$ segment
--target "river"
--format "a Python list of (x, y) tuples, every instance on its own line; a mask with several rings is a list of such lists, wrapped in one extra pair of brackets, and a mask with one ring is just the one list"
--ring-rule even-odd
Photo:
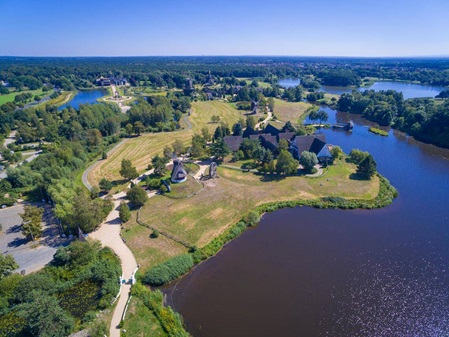
[(98, 98), (102, 97), (107, 94), (107, 92), (103, 90), (89, 90), (85, 91), (78, 91), (74, 97), (68, 102), (62, 106), (57, 109), (61, 110), (69, 106), (73, 107), (74, 109), (78, 109), (80, 104), (93, 104), (98, 103), (97, 100)]
[(167, 294), (167, 301), (184, 317), (187, 328), (194, 336), (304, 336), (308, 337), (321, 336), (337, 337), (356, 336), (366, 337), (383, 336), (407, 337), (414, 336), (449, 336), (449, 151), (418, 142), (399, 132), (389, 130), (389, 137), (381, 137), (368, 132), (369, 122), (359, 117), (327, 109), (331, 121), (355, 121), (354, 131), (350, 133), (332, 130), (324, 130), (328, 142), (342, 147), (347, 154), (353, 147), (369, 151), (377, 161), (379, 172), (386, 176), (401, 193), (391, 206), (376, 210), (320, 210), (307, 207), (281, 210), (265, 215), (257, 227), (249, 230), (223, 248), (219, 254), (196, 267), (190, 274), (164, 289)]

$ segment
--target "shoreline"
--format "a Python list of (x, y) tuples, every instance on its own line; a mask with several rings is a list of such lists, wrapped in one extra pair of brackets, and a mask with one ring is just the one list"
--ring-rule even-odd
[[(348, 199), (341, 197), (324, 197), (306, 200), (307, 199), (301, 199), (293, 201), (289, 201), (269, 202), (255, 207), (250, 213), (256, 212), (259, 219), (256, 224), (249, 224), (243, 217), (236, 223), (227, 228), (225, 231), (201, 248), (193, 247), (187, 254), (191, 254), (195, 265), (186, 272), (178, 275), (167, 282), (159, 284), (146, 284), (150, 286), (165, 286), (187, 274), (198, 264), (214, 256), (228, 243), (242, 234), (247, 228), (257, 226), (262, 215), (266, 213), (270, 213), (280, 209), (307, 206), (322, 209), (326, 208), (345, 209), (374, 209), (386, 207), (391, 204), (398, 195), (396, 188), (384, 177), (381, 174), (377, 173), (379, 180), (379, 191), (376, 197), (372, 199)], [(173, 259), (182, 255), (178, 255), (152, 267), (144, 273), (146, 274), (158, 267), (168, 263)], [(139, 225), (144, 226), (139, 222), (145, 223), (137, 219)], [(142, 281), (142, 274), (139, 279)]]
[[(373, 209), (386, 207), (391, 204), (398, 195), (396, 188), (390, 184), (388, 180), (379, 173), (377, 173), (379, 180), (379, 191), (376, 197), (372, 199), (348, 199), (340, 197), (324, 197), (307, 200), (301, 199), (293, 201), (269, 202), (255, 207), (250, 213), (256, 212), (259, 219), (256, 224), (251, 224), (242, 217), (239, 221), (228, 227), (225, 231), (201, 248), (193, 247), (186, 253), (172, 257), (159, 264), (155, 265), (144, 273), (137, 276), (138, 282), (133, 289), (138, 290), (132, 293), (141, 299), (147, 298), (151, 295), (160, 298), (162, 295), (162, 302), (157, 305), (147, 305), (144, 299), (144, 305), (153, 312), (160, 324), (163, 328), (170, 324), (167, 322), (167, 318), (157, 314), (161, 308), (166, 309), (169, 314), (169, 319), (175, 318), (175, 324), (179, 330), (181, 326), (188, 337), (189, 335), (182, 323), (182, 316), (171, 307), (166, 298), (160, 289), (174, 282), (178, 282), (183, 277), (191, 273), (197, 266), (215, 256), (229, 243), (240, 236), (249, 228), (256, 227), (259, 223), (261, 218), (264, 214), (287, 208), (303, 207), (347, 209)], [(167, 269), (168, 266), (179, 264), (178, 260), (188, 258), (193, 262), (191, 266), (180, 266), (180, 268), (176, 268), (176, 272), (169, 277), (170, 279), (166, 282), (155, 285), (145, 282), (145, 278), (148, 278), (148, 274), (156, 270), (159, 274), (161, 269)], [(139, 225), (145, 226), (145, 224), (136, 219)]]

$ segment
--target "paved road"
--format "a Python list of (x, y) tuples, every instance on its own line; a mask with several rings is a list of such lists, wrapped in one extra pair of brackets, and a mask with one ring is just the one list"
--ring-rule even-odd
[[(82, 182), (87, 189), (90, 190), (92, 189), (92, 185), (90, 184), (88, 180), (88, 176), (90, 172), (97, 164), (101, 159), (91, 164), (83, 173), (82, 178)], [(110, 157), (115, 150), (125, 142), (128, 140), (126, 139), (125, 139), (121, 141), (110, 150), (107, 152), (107, 156)]]
[(11, 131), (8, 137), (4, 140), (3, 147), (7, 148), (7, 145), (15, 142), (15, 138), (17, 131)]
[[(26, 162), (30, 162), (38, 157), (42, 152), (41, 150), (37, 150), (39, 151), (35, 151), (31, 156), (24, 160), (16, 164), (9, 166), (11, 167), (15, 167), (20, 165)], [(7, 176), (6, 170), (2, 170), (1, 172), (0, 170), (0, 179), (5, 179)], [(27, 153), (22, 153), (23, 155), (28, 154), (29, 154), (29, 152)]]
[[(121, 201), (126, 197), (124, 191), (113, 195), (114, 208), (108, 216), (105, 222), (100, 227), (98, 230), (90, 234), (90, 237), (101, 241), (103, 245), (111, 248), (118, 255), (121, 260), (123, 279), (130, 280), (133, 276), (133, 274), (137, 267), (137, 263), (132, 252), (131, 251), (122, 240), (120, 233), (121, 226), (121, 222), (119, 218), (119, 213), (118, 209)], [(121, 320), (129, 295), (131, 288), (130, 281), (125, 284), (121, 284), (121, 294), (118, 300), (112, 319), (110, 329), (110, 337), (120, 337), (120, 329), (117, 327)]]
[(272, 112), (269, 110), (268, 109), (267, 116), (264, 120), (260, 122), (255, 125), (255, 129), (258, 129), (261, 124), (265, 124), (266, 123), (270, 120), (272, 119)]
[(32, 248), (33, 242), (27, 240), (21, 233), (21, 226), (22, 220), (19, 214), (23, 212), (23, 204), (18, 205), (0, 210), (0, 221), (3, 227), (0, 237), (0, 251), (5, 254), (11, 254), (19, 265), (17, 272), (24, 270), (27, 274), (41, 269), (52, 260), (54, 254), (59, 246), (64, 246), (68, 244), (70, 240), (60, 238), (58, 228), (52, 214), (50, 205), (40, 204), (39, 205), (45, 207), (44, 220), (45, 218), (43, 236), (39, 241), (38, 248)]

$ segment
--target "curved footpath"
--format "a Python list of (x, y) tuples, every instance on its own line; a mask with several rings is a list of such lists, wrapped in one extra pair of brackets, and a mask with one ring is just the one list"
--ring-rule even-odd
[(120, 337), (120, 329), (118, 326), (122, 318), (129, 297), (135, 270), (137, 269), (137, 263), (133, 254), (123, 241), (120, 235), (121, 223), (119, 216), (119, 209), (120, 203), (126, 196), (124, 192), (120, 192), (113, 196), (114, 208), (108, 216), (106, 220), (102, 223), (99, 229), (89, 235), (91, 238), (99, 240), (103, 245), (111, 248), (120, 259), (121, 263), (123, 279), (127, 282), (121, 285), (120, 295), (111, 321), (110, 332), (110, 337)]

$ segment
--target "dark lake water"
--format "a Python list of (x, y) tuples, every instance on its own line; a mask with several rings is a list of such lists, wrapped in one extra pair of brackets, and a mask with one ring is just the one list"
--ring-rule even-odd
[[(359, 91), (370, 90), (380, 91), (381, 90), (394, 90), (403, 93), (405, 99), (413, 98), (430, 97), (434, 97), (446, 88), (442, 87), (428, 86), (417, 84), (413, 84), (404, 82), (388, 81), (381, 81), (375, 82), (371, 87), (358, 88)], [(344, 93), (348, 93), (352, 92), (353, 88), (343, 87), (326, 86), (322, 86), (317, 90), (326, 92), (330, 94), (336, 94), (340, 95)], [(301, 83), (299, 79), (282, 79), (278, 82), (280, 86), (287, 88), (296, 86)]]
[(165, 289), (168, 303), (181, 313), (190, 332), (195, 336), (291, 336), (368, 337), (387, 336), (404, 337), (427, 336), (449, 336), (449, 151), (418, 142), (401, 133), (390, 130), (390, 137), (382, 137), (369, 133), (367, 129), (368, 122), (359, 117), (329, 110), (331, 120), (342, 122), (351, 119), (356, 124), (352, 133), (324, 129), (328, 143), (340, 145), (347, 154), (353, 147), (369, 151), (377, 161), (379, 171), (390, 180), (401, 195), (388, 207), (376, 210), (320, 210), (307, 207), (281, 210), (265, 215), (257, 227), (246, 231), (242, 236), (228, 244), (219, 254), (198, 266), (188, 275)]
[(97, 99), (105, 95), (106, 95), (106, 91), (100, 90), (91, 90), (87, 91), (78, 91), (76, 95), (73, 98), (73, 99), (68, 102), (64, 105), (58, 108), (58, 110), (61, 110), (69, 106), (73, 107), (74, 109), (78, 109), (80, 104), (93, 104), (97, 103)]

